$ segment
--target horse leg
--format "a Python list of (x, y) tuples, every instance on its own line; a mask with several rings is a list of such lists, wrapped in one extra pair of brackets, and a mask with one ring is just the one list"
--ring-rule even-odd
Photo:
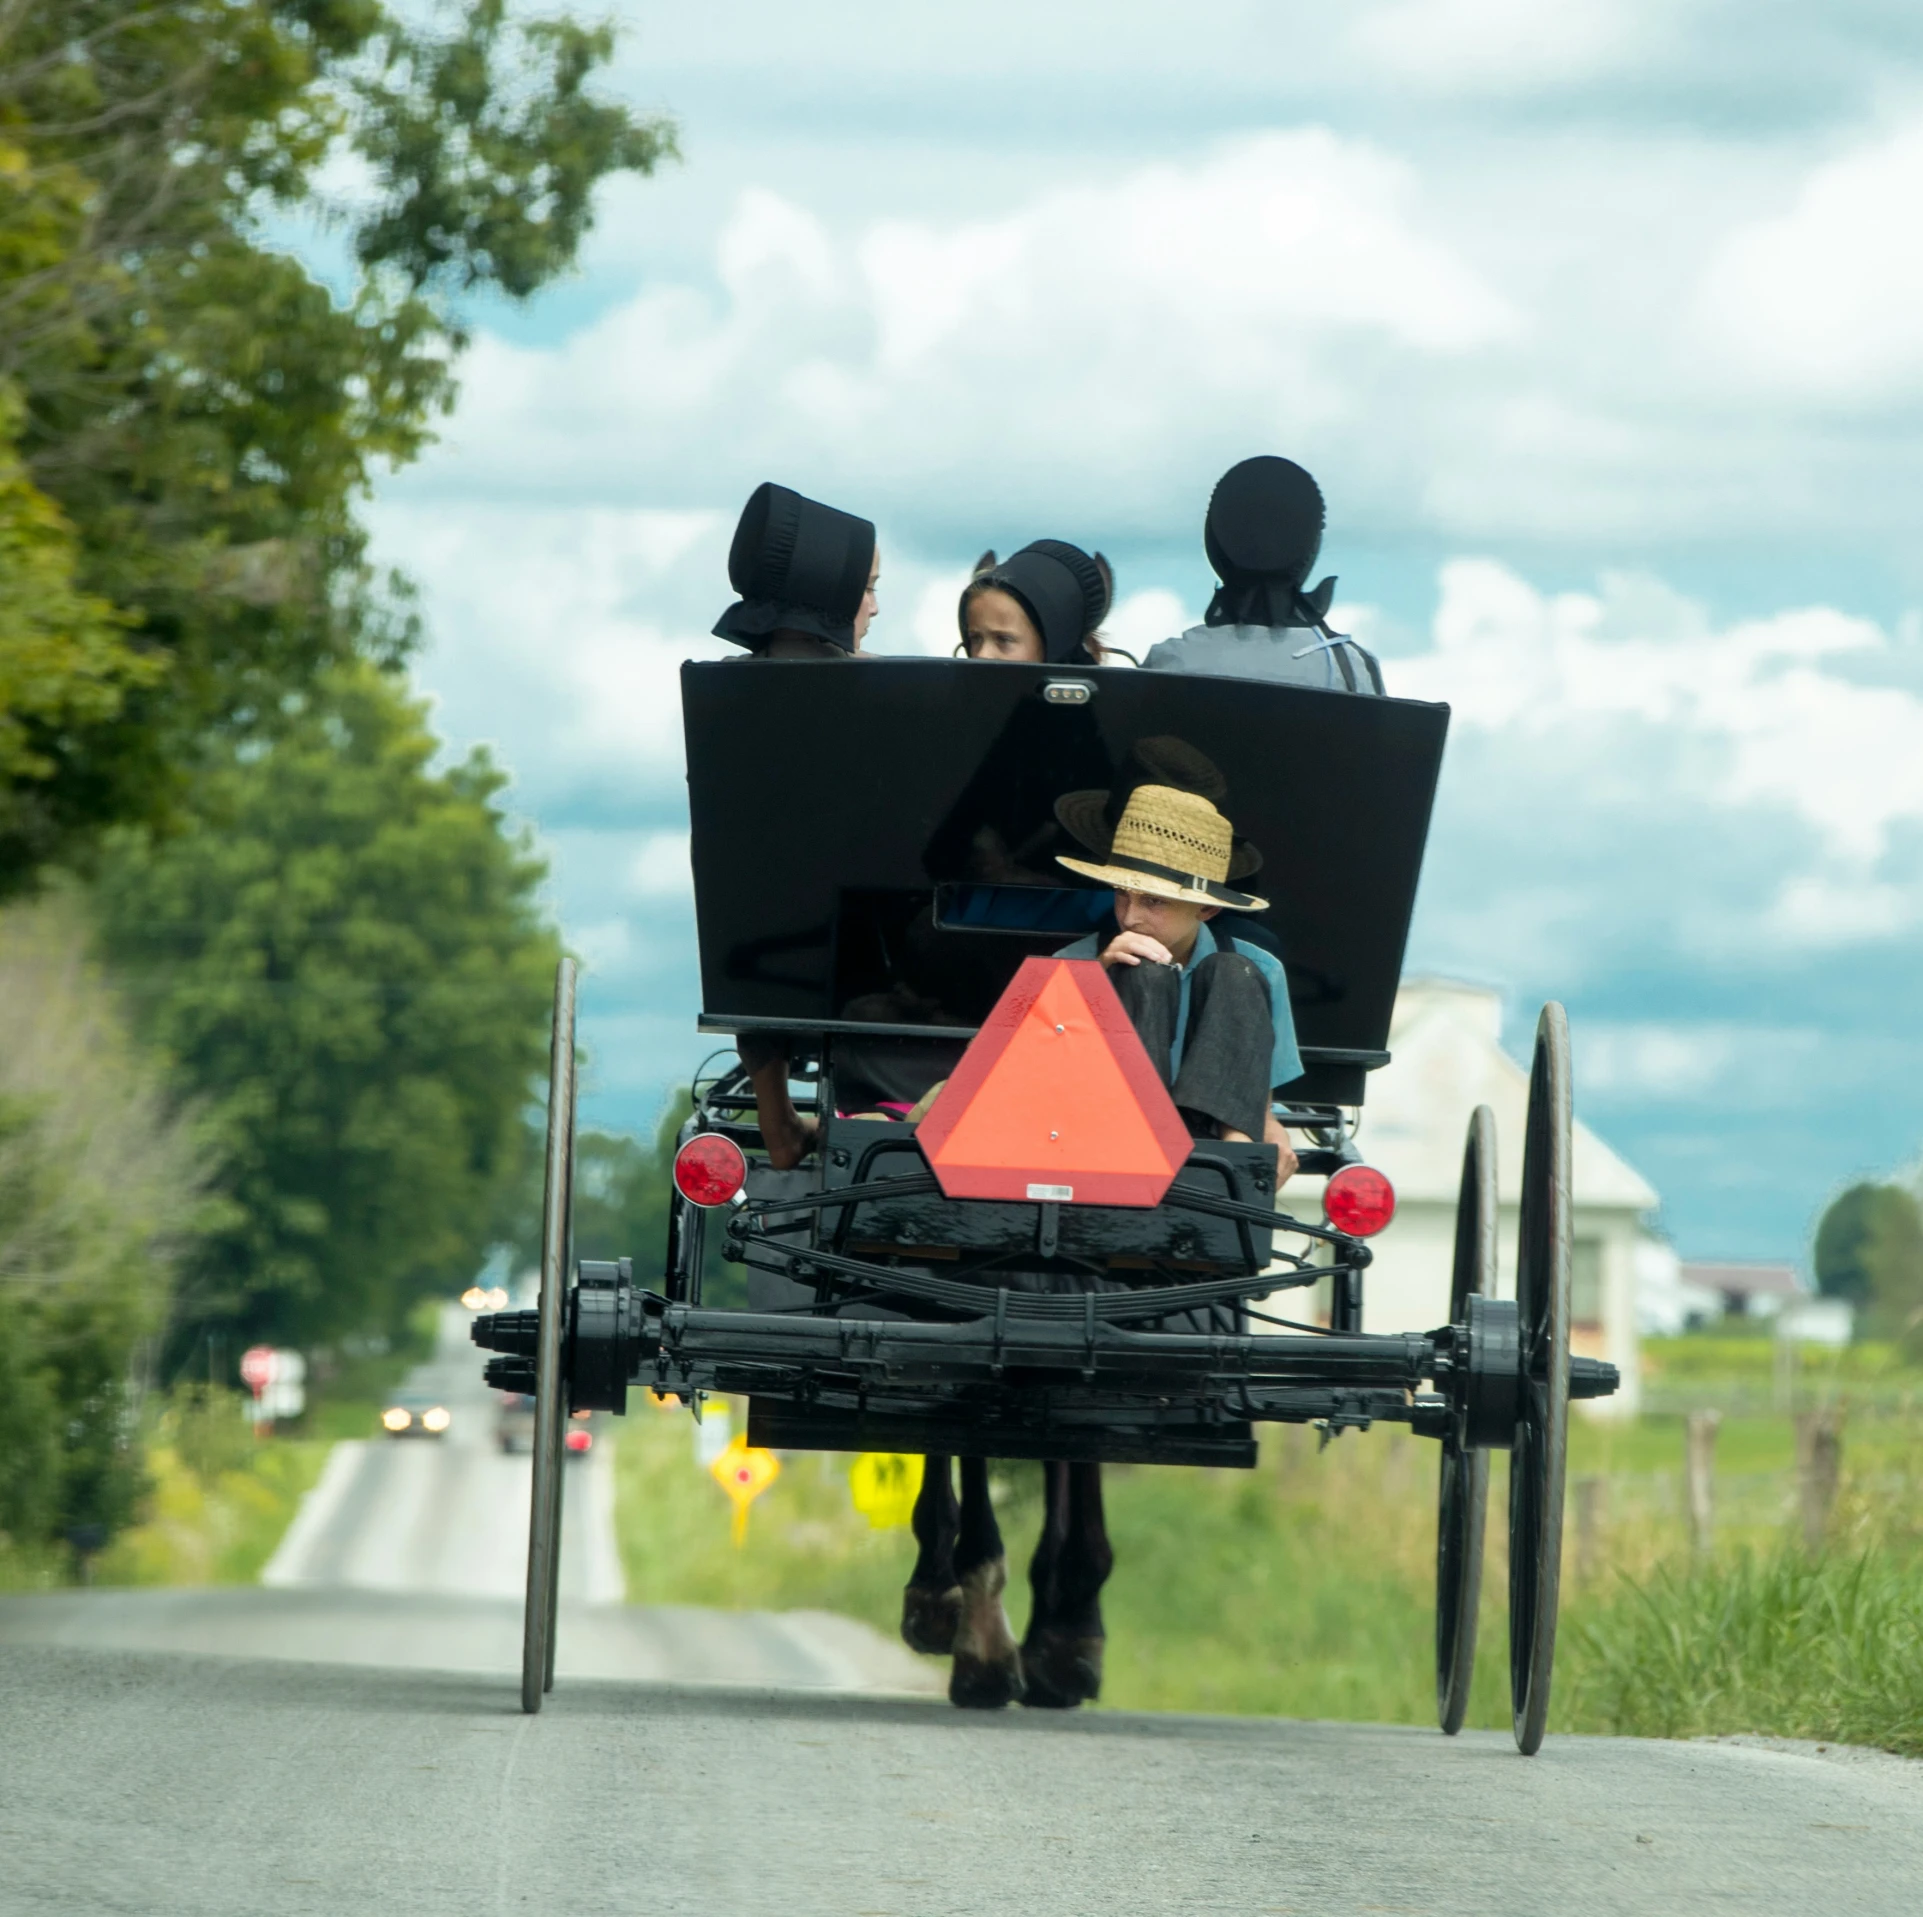
[(1049, 1465), (1050, 1516), (1036, 1561), (1039, 1567), (1056, 1521), (1059, 1473), (1059, 1542), (1052, 1547), (1046, 1580), (1035, 1580), (1036, 1604), (1022, 1648), (1027, 1704), (1043, 1708), (1072, 1708), (1099, 1695), (1106, 1640), (1098, 1595), (1113, 1569), (1113, 1552), (1106, 1534), (1099, 1462)]
[(910, 1648), (927, 1655), (952, 1654), (962, 1608), (962, 1594), (955, 1566), (960, 1513), (954, 1490), (950, 1457), (932, 1455), (925, 1458), (922, 1481), (913, 1512), (912, 1527), (919, 1551), (911, 1577), (903, 1592), (901, 1635)]
[(1005, 1552), (989, 1494), (986, 1459), (961, 1459), (961, 1510), (955, 1564), (962, 1592), (961, 1616), (955, 1636), (949, 1696), (957, 1707), (999, 1709), (1021, 1696), (1023, 1685), (1021, 1658), (1001, 1600), (1007, 1579)]

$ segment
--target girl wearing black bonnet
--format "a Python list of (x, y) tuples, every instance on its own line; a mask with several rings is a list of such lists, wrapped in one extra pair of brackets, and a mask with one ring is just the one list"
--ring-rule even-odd
[(1105, 558), (1058, 540), (1039, 540), (998, 562), (993, 551), (984, 554), (960, 599), (958, 613), (963, 649), (971, 659), (1076, 666), (1101, 665), (1104, 652), (1097, 632), (1113, 600), (1113, 574)]
[(878, 552), (874, 524), (768, 482), (755, 489), (742, 512), (729, 553), (729, 579), (740, 598), (723, 612), (712, 630), (764, 659), (836, 659), (859, 655), (863, 638), (877, 610)]
[(1295, 462), (1276, 456), (1260, 456), (1240, 462), (1220, 478), (1211, 497), (1204, 528), (1205, 551), (1221, 583), (1200, 626), (1153, 648), (1143, 663), (1151, 669), (1279, 680), (1377, 695), (1384, 690), (1376, 660), (1353, 640), (1331, 631), (1326, 621), (1336, 582), (1330, 575), (1310, 589), (1306, 582), (1319, 554), (1327, 517), (1323, 497), (1313, 477)]

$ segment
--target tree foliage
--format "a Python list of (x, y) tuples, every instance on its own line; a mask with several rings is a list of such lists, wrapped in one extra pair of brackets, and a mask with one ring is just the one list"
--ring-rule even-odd
[(1825, 1211), (1816, 1234), (1813, 1263), (1821, 1292), (1846, 1299), (1855, 1305), (1867, 1329), (1923, 1347), (1923, 1211), (1910, 1193), (1897, 1185), (1861, 1182), (1840, 1194)]
[[(408, 623), (389, 618), (352, 509), (377, 469), (414, 458), (452, 397), (462, 295), (491, 288), (523, 298), (570, 265), (588, 222), (594, 184), (613, 170), (650, 171), (674, 150), (672, 128), (595, 97), (592, 82), (613, 51), (610, 31), (564, 18), (516, 22), (502, 0), (447, 0), (424, 29), (380, 0), (0, 0), (0, 585), (25, 562), (33, 581), (34, 671), (0, 678), (0, 885), (17, 884), (112, 820), (166, 818), (209, 735), (264, 711), (333, 662), (405, 641)], [(290, 222), (329, 225), (345, 244), (344, 285), (325, 286), (286, 245)], [(329, 200), (322, 181), (351, 173), (362, 183), (350, 200)]]
[(30, 1549), (90, 1528), (111, 1533), (130, 1517), (143, 1480), (134, 1429), (143, 1353), (163, 1325), (172, 1264), (206, 1216), (209, 1153), (193, 1121), (171, 1098), (158, 1063), (136, 1047), (116, 995), (87, 955), (91, 930), (76, 898), (63, 894), (0, 914), (0, 1540)]
[(348, 1331), (396, 1331), (419, 1298), (466, 1281), (497, 1234), (501, 1194), (521, 1182), (525, 1105), (545, 1061), (556, 943), (536, 897), (545, 868), (505, 827), (497, 800), (504, 780), (482, 753), (440, 772), (423, 710), (382, 670), (363, 661), (329, 669), (314, 692), (231, 737), (196, 789), (196, 827), (152, 846), (125, 842), (105, 862), (97, 889), (106, 949), (129, 980), (142, 1025), (206, 1108), (225, 1158), (219, 1184), (229, 1211), (185, 1264), (177, 1317), (182, 1328), (223, 1325), (242, 1337), (299, 1345), (330, 1342)]

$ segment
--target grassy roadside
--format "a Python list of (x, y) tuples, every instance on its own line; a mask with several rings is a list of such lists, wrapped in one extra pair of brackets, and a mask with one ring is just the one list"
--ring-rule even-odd
[[(1714, 1558), (1699, 1567), (1687, 1555), (1680, 1504), (1680, 1419), (1576, 1427), (1570, 1478), (1599, 1478), (1608, 1490), (1586, 1552), (1569, 1543), (1553, 1728), (1669, 1736), (1742, 1730), (1923, 1751), (1923, 1504), (1923, 1423), (1868, 1419), (1851, 1431), (1835, 1543), (1813, 1560), (1791, 1545), (1787, 1523), (1793, 1438), (1787, 1420), (1733, 1420), (1723, 1435), (1727, 1517)], [(1312, 1433), (1271, 1433), (1256, 1472), (1111, 1467), (1105, 1481), (1118, 1570), (1104, 1598), (1110, 1637), (1105, 1703), (1120, 1708), (1274, 1714), (1431, 1724), (1435, 1448), (1390, 1428), (1316, 1448)], [(642, 1405), (619, 1432), (616, 1519), (634, 1600), (754, 1608), (830, 1607), (892, 1632), (913, 1549), (905, 1530), (873, 1531), (851, 1505), (845, 1459), (797, 1454), (754, 1508), (745, 1547), (730, 1545), (728, 1501), (695, 1462), (688, 1418)], [(1473, 1726), (1506, 1728), (1505, 1466), (1494, 1468)], [(1009, 1606), (1019, 1632), (1027, 1611), (1024, 1567), (1040, 1510), (1033, 1470), (999, 1466), (998, 1505), (1016, 1573)]]

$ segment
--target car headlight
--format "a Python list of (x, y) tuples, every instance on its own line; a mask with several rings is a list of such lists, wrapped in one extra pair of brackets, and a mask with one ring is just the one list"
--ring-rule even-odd
[(447, 1409), (438, 1406), (429, 1409), (423, 1413), (421, 1421), (424, 1429), (437, 1434), (446, 1430), (451, 1422), (451, 1415)]
[(460, 1303), (471, 1312), (481, 1312), (492, 1308), (492, 1293), (487, 1289), (477, 1285), (469, 1287), (461, 1296)]
[(412, 1422), (412, 1415), (407, 1409), (397, 1406), (387, 1408), (382, 1414), (382, 1424), (389, 1432), (398, 1433), (407, 1430)]

